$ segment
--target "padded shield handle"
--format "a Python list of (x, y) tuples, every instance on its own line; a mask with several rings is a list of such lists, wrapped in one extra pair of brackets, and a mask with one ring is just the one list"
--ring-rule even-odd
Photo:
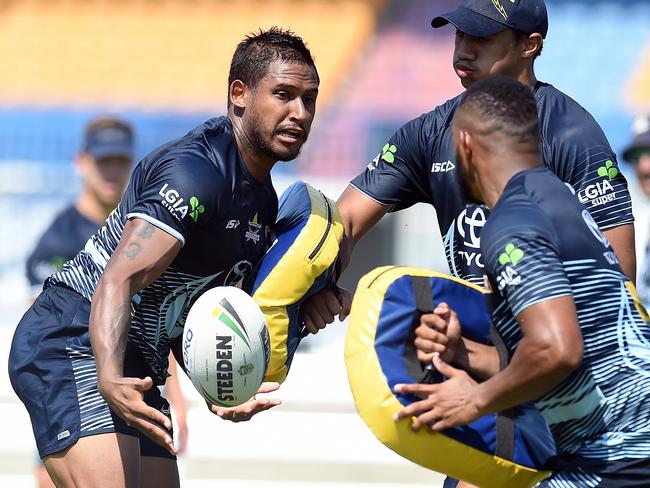
[(415, 302), (415, 310), (412, 324), (404, 344), (404, 361), (408, 374), (414, 379), (416, 383), (431, 384), (440, 382), (444, 378), (434, 369), (432, 364), (426, 365), (420, 362), (417, 356), (417, 351), (414, 343), (415, 339), (415, 329), (420, 325), (420, 319), (423, 314), (429, 314), (433, 312), (434, 304), (433, 304), (431, 280), (428, 277), (416, 276), (411, 277), (413, 291)]

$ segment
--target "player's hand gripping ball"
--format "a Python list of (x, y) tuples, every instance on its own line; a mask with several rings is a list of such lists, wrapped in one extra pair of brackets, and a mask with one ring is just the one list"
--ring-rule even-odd
[(247, 294), (239, 288), (227, 286), (213, 288), (203, 293), (190, 309), (184, 328), (182, 352), (186, 370), (194, 386), (208, 402), (218, 406), (229, 407), (240, 405), (253, 397), (262, 383), (269, 362), (270, 350), (269, 334), (264, 316), (256, 302)]

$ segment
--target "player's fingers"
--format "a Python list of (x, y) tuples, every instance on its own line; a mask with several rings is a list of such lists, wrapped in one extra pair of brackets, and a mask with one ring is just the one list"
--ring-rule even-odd
[(166, 449), (173, 454), (176, 455), (176, 449), (173, 443), (172, 437), (168, 431), (161, 427), (159, 423), (151, 420), (149, 417), (143, 417), (136, 415), (131, 420), (130, 424), (135, 428), (142, 432), (155, 442)]
[(412, 403), (393, 415), (393, 420), (397, 421), (401, 419), (420, 415), (422, 413), (427, 411), (433, 407), (433, 405), (430, 401), (426, 400), (422, 400), (417, 402)]
[(445, 362), (441, 359), (438, 353), (434, 353), (432, 361), (435, 368), (443, 375), (449, 378), (457, 377), (467, 375), (464, 371), (453, 367)]
[(324, 303), (327, 308), (327, 310), (331, 313), (333, 317), (338, 314), (339, 314), (341, 310), (341, 306), (338, 298), (336, 294), (328, 289), (328, 293), (326, 293)]
[(402, 394), (410, 394), (418, 396), (425, 398), (436, 391), (437, 387), (436, 385), (422, 384), (397, 384), (394, 388), (395, 392)]
[(440, 432), (448, 428), (453, 427), (452, 423), (448, 420), (444, 418), (430, 425), (430, 430), (433, 432)]
[(351, 309), (352, 300), (352, 296), (348, 290), (344, 288), (339, 287), (339, 291), (338, 298), (341, 309), (339, 316), (339, 320), (344, 321), (350, 313)]
[[(440, 353), (444, 352), (444, 346), (434, 345), (433, 347), (435, 352), (425, 352), (419, 349), (416, 350), (416, 356), (419, 362), (428, 365), (432, 364), (433, 354), (436, 353)], [(440, 348), (439, 350), (435, 348)]]
[[(152, 388), (154, 383), (151, 377), (148, 376), (143, 379), (137, 378), (131, 378), (132, 381), (130, 381), (139, 392), (143, 392), (148, 390)], [(128, 378), (124, 378), (124, 380), (129, 380)]]
[(312, 316), (310, 312), (305, 311), (304, 313), (303, 311), (303, 319), (302, 317), (304, 327), (309, 333), (313, 334), (317, 334), (320, 329), (316, 326), (312, 318)]
[(422, 326), (416, 328), (415, 335), (415, 342), (425, 343), (427, 342), (432, 343), (436, 343), (445, 346), (447, 345), (449, 341), (447, 336), (444, 334)]
[(136, 418), (151, 422), (160, 425), (169, 431), (172, 426), (171, 420), (168, 417), (158, 410), (148, 405), (143, 401), (129, 405), (130, 409), (130, 415)]
[(434, 312), (434, 314), (442, 316), (448, 316), (451, 310), (449, 306), (446, 302), (441, 302), (435, 307)]
[(441, 413), (438, 409), (434, 407), (421, 413), (414, 420), (412, 426), (414, 430), (419, 430), (423, 426), (430, 425), (440, 420)]
[(418, 328), (422, 329), (421, 333), (424, 333), (424, 329), (434, 330), (442, 333), (446, 332), (448, 325), (448, 320), (439, 315), (431, 313), (433, 314), (422, 314), (420, 318), (420, 325)]
[(340, 312), (340, 307), (336, 298), (330, 289), (325, 291), (327, 292), (322, 295), (322, 300), (319, 300), (314, 303), (315, 309), (311, 315), (314, 324), (320, 328), (324, 328), (328, 324), (333, 322), (336, 314)]
[(280, 383), (276, 382), (263, 382), (257, 391), (257, 394), (268, 393), (278, 390), (280, 387)]

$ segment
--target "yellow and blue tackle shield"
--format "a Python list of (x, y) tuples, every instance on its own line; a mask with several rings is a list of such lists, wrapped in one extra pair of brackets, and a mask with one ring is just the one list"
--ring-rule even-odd
[(345, 346), (345, 359), (350, 385), (358, 412), (375, 436), (385, 445), (402, 456), (425, 467), (485, 488), (504, 488), (531, 487), (550, 474), (540, 469), (555, 452), (554, 442), (546, 423), (533, 405), (527, 404), (497, 415), (487, 415), (466, 426), (448, 429), (441, 433), (432, 433), (424, 429), (414, 433), (407, 419), (394, 423), (393, 415), (419, 398), (394, 393), (394, 385), (402, 383), (441, 382), (443, 377), (419, 364), (413, 342), (420, 315), (433, 310), (434, 305), (444, 301), (458, 314), (465, 337), (488, 344), (490, 340), (490, 317), (483, 290), (478, 286), (450, 276), (418, 268), (393, 266), (375, 269), (360, 280), (354, 297)]

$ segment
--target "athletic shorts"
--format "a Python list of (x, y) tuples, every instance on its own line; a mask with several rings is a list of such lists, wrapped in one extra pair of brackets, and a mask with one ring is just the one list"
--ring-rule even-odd
[[(97, 373), (89, 336), (90, 302), (74, 291), (64, 286), (56, 285), (45, 289), (22, 318), (15, 331), (9, 357), (9, 375), (13, 389), (28, 410), (39, 454), (43, 458), (63, 450), (74, 444), (80, 437), (113, 432), (139, 437), (141, 455), (175, 459), (173, 455), (137, 430), (131, 427), (110, 408), (97, 389)], [(125, 376), (142, 378), (152, 375), (138, 350), (127, 345), (124, 372)], [(169, 403), (161, 396), (159, 388), (155, 386), (144, 394), (145, 402), (170, 417)]]
[(549, 460), (548, 467), (554, 472), (551, 476), (539, 484), (538, 488), (647, 488), (650, 484), (650, 458), (632, 459), (617, 461), (586, 460), (578, 457), (568, 457), (564, 459), (557, 458)]

